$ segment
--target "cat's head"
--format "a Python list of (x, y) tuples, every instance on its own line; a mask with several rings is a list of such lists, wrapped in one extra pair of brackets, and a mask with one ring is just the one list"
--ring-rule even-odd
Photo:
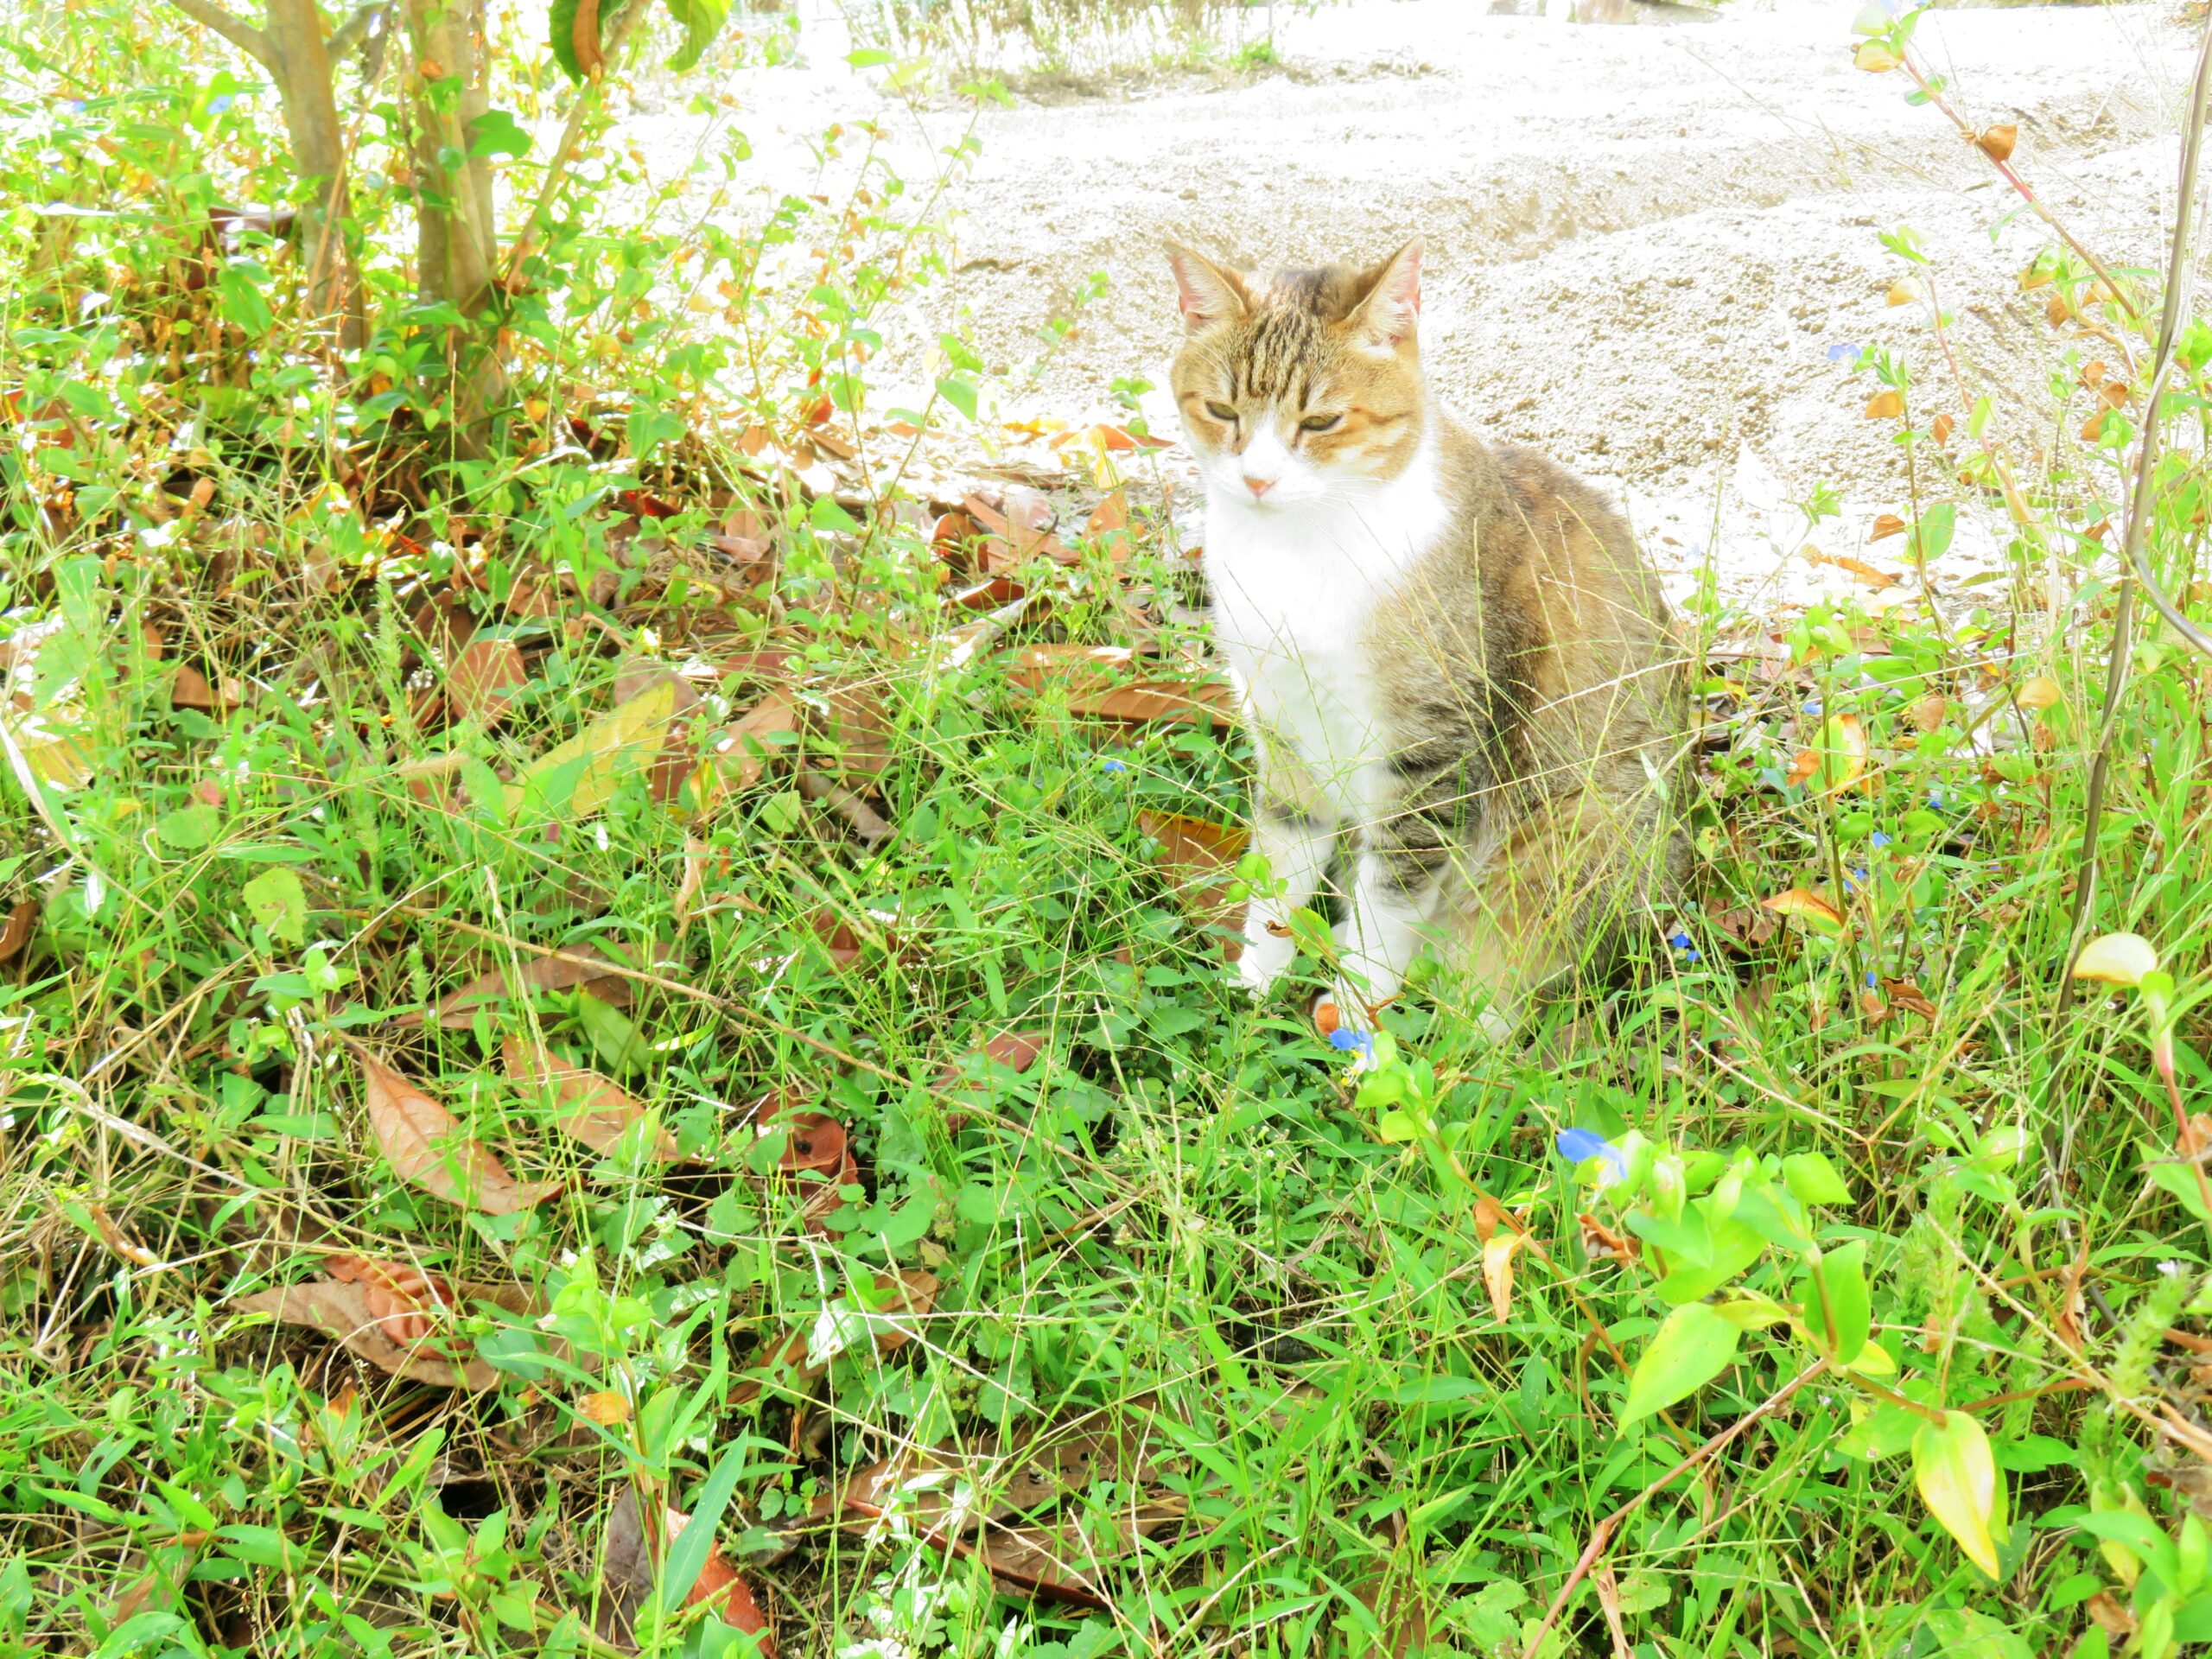
[(1213, 501), (1238, 503), (1262, 512), (1314, 505), (1399, 475), (1418, 451), (1427, 420), (1417, 340), (1421, 245), (1417, 238), (1377, 265), (1363, 270), (1338, 265), (1280, 271), (1264, 283), (1179, 245), (1168, 245), (1187, 336), (1173, 365), (1172, 383), (1185, 429)]

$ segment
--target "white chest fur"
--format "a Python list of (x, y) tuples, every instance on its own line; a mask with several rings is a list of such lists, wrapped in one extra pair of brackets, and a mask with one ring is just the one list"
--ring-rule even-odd
[(1321, 497), (1269, 508), (1252, 502), (1248, 491), (1219, 489), (1209, 476), (1206, 562), (1213, 601), (1214, 631), (1247, 713), (1268, 747), (1268, 787), (1313, 814), (1339, 824), (1370, 823), (1389, 805), (1390, 742), (1365, 641), (1376, 607), (1405, 582), (1449, 521), (1449, 508), (1440, 493), (1433, 450), (1427, 445), (1403, 473), (1384, 485), (1331, 488)]

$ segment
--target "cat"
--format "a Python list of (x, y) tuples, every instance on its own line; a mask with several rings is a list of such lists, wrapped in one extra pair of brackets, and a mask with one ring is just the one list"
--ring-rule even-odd
[(1172, 366), (1172, 389), (1203, 480), (1213, 633), (1254, 737), (1257, 764), (1252, 843), (1272, 873), (1249, 906), (1238, 973), (1255, 995), (1265, 995), (1295, 957), (1288, 916), (1317, 898), (1342, 842), (1350, 855), (1332, 999), (1344, 1025), (1366, 1030), (1423, 950), (1434, 946), (1484, 1029), (1508, 1034), (1535, 998), (1609, 964), (1626, 931), (1680, 881), (1688, 849), (1669, 801), (1685, 739), (1687, 677), (1659, 584), (1620, 518), (1592, 486), (1537, 453), (1482, 442), (1427, 391), (1418, 346), (1422, 246), (1418, 238), (1371, 268), (1284, 269), (1266, 282), (1171, 243), (1185, 334)]

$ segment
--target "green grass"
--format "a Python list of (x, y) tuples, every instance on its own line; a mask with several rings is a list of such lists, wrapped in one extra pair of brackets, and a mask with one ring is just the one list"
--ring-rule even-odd
[[(710, 1530), (796, 1655), (1364, 1654), (2020, 1655), (2112, 1652), (2089, 1609), (2139, 1623), (2145, 1651), (2212, 1637), (2193, 1452), (2153, 1424), (2199, 1409), (2183, 1335), (2202, 1329), (2205, 1237), (2150, 1040), (2170, 1028), (2183, 1103), (2205, 1103), (2203, 664), (2152, 634), (2117, 708), (2094, 931), (2144, 935), (2174, 984), (2060, 1002), (2113, 598), (2086, 529), (2121, 512), (2128, 415), (2036, 469), (1934, 424), (1948, 390), (1870, 350), (1865, 373), (1905, 400), (1932, 575), (1954, 512), (1999, 519), (1998, 460), (2028, 503), (2010, 581), (1928, 613), (1834, 605), (1771, 622), (1700, 604), (1700, 757), (1681, 805), (1700, 852), (1694, 890), (1611, 988), (1497, 1045), (1416, 991), (1386, 1013), (1385, 1063), (1363, 1082), (1302, 1014), (1328, 963), (1258, 1007), (1235, 989), (1147, 814), (1237, 821), (1249, 758), (1230, 729), (1092, 718), (1077, 681), (1017, 683), (1020, 645), (1180, 643), (1166, 612), (1183, 562), (1152, 517), (1016, 573), (1051, 601), (972, 653), (921, 514), (792, 503), (776, 474), (825, 385), (873, 411), (850, 346), (930, 261), (930, 233), (841, 200), (690, 251), (623, 226), (561, 245), (565, 322), (518, 328), (524, 413), (488, 459), (442, 455), (418, 339), (393, 320), (358, 372), (330, 378), (253, 344), (245, 321), (297, 332), (282, 250), (240, 249), (205, 287), (174, 282), (210, 178), (268, 179), (253, 123), (158, 90), (113, 105), (14, 102), (5, 165), (47, 200), (156, 193), (150, 226), (9, 220), (0, 648), (18, 692), (0, 802), (0, 912), (26, 918), (0, 970), (0, 1652), (131, 1655), (598, 1653), (613, 1512), (626, 1491), (703, 1516), (665, 1570), (696, 1572)], [(506, 1292), (527, 1313), (411, 1298), (446, 1356), (489, 1366), (480, 1390), (396, 1377), (319, 1332), (241, 1306), (351, 1257)], [(400, 1071), (546, 1198), (504, 1214), (409, 1180), (375, 1121), (353, 1040)], [(1947, 1410), (1972, 1420), (2001, 1474), (1993, 1582), (1923, 1501), (1943, 1452), (1910, 1443)], [(500, 724), (435, 714), (452, 658), (422, 608), (438, 594), (524, 670)], [(571, 1109), (502, 1062), (518, 1036), (607, 1075), (645, 1109), (602, 1150), (560, 1127)], [(667, 733), (696, 758), (778, 689), (812, 710), (804, 736), (735, 750), (674, 800), (648, 774)], [(410, 1018), (467, 982), (593, 946), (633, 971), (492, 1000), (451, 1027)], [(776, 1095), (837, 1121), (855, 1159), (835, 1208), (752, 1115)], [(627, 667), (683, 671), (697, 705), (626, 750), (603, 740)], [(2181, 593), (2201, 553), (2199, 450), (2170, 463), (2152, 552)], [(745, 1652), (721, 1603), (628, 1614), (649, 1651)], [(711, 550), (732, 491), (753, 500), (782, 550), (768, 588)], [(652, 286), (671, 268), (735, 308), (747, 353)], [(1604, 1189), (1555, 1144), (1567, 1128), (1609, 1139), (1629, 1173)], [(779, 277), (772, 261), (836, 226), (858, 251)], [(2051, 335), (2054, 374), (2111, 352), (2070, 325)], [(976, 394), (954, 340), (933, 423)], [(573, 738), (606, 763), (593, 779), (534, 762)], [(1793, 888), (1824, 898), (1841, 923), (1763, 908)], [(878, 1288), (895, 1271), (934, 1281), (903, 1313)], [(2101, 328), (2121, 325), (2063, 265), (2049, 268)], [(1017, 1031), (1039, 1052), (1019, 1071), (980, 1051)], [(2189, 347), (2180, 385), (2194, 419), (2208, 353)], [(836, 734), (861, 687), (883, 722)], [(237, 702), (198, 709), (181, 662)], [(102, 43), (80, 33), (50, 46), (81, 67)], [(205, 85), (154, 54), (147, 84)], [(904, 1455), (905, 1486), (857, 1474)]]

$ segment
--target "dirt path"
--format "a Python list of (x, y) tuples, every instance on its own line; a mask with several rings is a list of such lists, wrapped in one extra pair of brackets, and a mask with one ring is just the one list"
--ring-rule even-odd
[[(2049, 325), (2015, 275), (2047, 236), (1935, 111), (1907, 106), (1904, 79), (1850, 67), (1850, 0), (1739, 0), (1716, 16), (1617, 4), (1671, 22), (1627, 28), (1492, 11), (1480, 0), (1351, 0), (1281, 27), (1285, 71), (1243, 82), (1191, 80), (987, 112), (973, 175), (958, 188), (956, 270), (918, 324), (963, 320), (997, 368), (1034, 356), (1033, 332), (1102, 270), (1108, 282), (1028, 400), (1065, 417), (1108, 404), (1112, 382), (1137, 373), (1164, 385), (1175, 319), (1157, 242), (1171, 234), (1255, 264), (1381, 253), (1416, 232), (1429, 242), (1425, 346), (1439, 387), (1489, 435), (1544, 446), (1620, 493), (1658, 561), (1684, 585), (1708, 546), (1726, 589), (1743, 597), (1801, 599), (1848, 577), (1798, 557), (1804, 523), (1791, 505), (1822, 481), (1841, 491), (1847, 512), (1815, 533), (1829, 551), (1860, 552), (1873, 516), (1901, 506), (1906, 491), (1892, 423), (1862, 418), (1870, 387), (1829, 356), (1838, 343), (1888, 342), (1937, 368), (1923, 308), (1884, 303), (1903, 266), (1878, 233), (1909, 225), (1925, 239), (1970, 384), (1996, 395), (2000, 421), (2031, 426), (2048, 410)], [(1973, 120), (2018, 125), (2018, 162), (2083, 237), (2117, 262), (2154, 259), (2172, 193), (2174, 118), (2186, 81), (2188, 43), (2164, 4), (1942, 11), (1924, 19), (1918, 42)], [(809, 17), (801, 67), (747, 72), (736, 85), (762, 188), (807, 188), (806, 137), (829, 121), (880, 108), (910, 173), (927, 171), (915, 124), (844, 67), (835, 20)], [(674, 115), (637, 119), (632, 131), (657, 162), (688, 149), (696, 123)], [(1986, 554), (1994, 524), (1967, 512), (1950, 575)], [(930, 137), (943, 143), (958, 118), (948, 108)], [(1155, 422), (1173, 434), (1173, 413), (1155, 393)]]

